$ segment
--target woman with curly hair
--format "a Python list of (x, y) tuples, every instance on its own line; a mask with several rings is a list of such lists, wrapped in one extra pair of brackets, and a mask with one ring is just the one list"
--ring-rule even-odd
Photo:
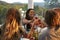
[(21, 22), (20, 24), (21, 18), (20, 14), (17, 9), (11, 8), (10, 8), (7, 13), (6, 16), (6, 20), (4, 26), (2, 28), (3, 30), (2, 31), (1, 40), (20, 40), (21, 32), (25, 32), (25, 31), (21, 26)]

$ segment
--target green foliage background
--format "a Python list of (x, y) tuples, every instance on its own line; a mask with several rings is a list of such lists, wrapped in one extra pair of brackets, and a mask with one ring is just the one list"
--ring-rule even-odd
[[(0, 24), (4, 23), (5, 21), (5, 17), (8, 10), (8, 9), (12, 7), (18, 9), (18, 11), (21, 7), (23, 10), (23, 11), (27, 11), (28, 7), (28, 5), (26, 4), (10, 4), (6, 3), (2, 2), (4, 3), (0, 3)], [(39, 6), (34, 6), (34, 9), (37, 15), (38, 13), (39, 17), (42, 16), (42, 11), (44, 13), (47, 9), (44, 8)], [(43, 15), (44, 15), (44, 14), (43, 13)]]

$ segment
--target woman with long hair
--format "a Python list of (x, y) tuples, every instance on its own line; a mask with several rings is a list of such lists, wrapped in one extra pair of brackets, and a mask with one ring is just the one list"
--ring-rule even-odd
[(55, 8), (53, 9), (47, 10), (46, 13), (45, 18), (45, 22), (46, 22), (48, 26), (46, 31), (42, 33), (39, 37), (39, 40), (60, 40), (60, 8)]
[(20, 14), (17, 9), (13, 8), (10, 8), (7, 13), (6, 15), (6, 19), (5, 24), (3, 27), (2, 34), (1, 38), (2, 36), (1, 40), (20, 40), (21, 32), (22, 32), (26, 31), (21, 27), (21, 22), (20, 24), (21, 18)]
[(26, 30), (29, 31), (30, 31), (31, 28), (30, 21), (31, 23), (35, 15), (34, 9), (28, 9), (26, 13), (26, 16), (23, 20), (23, 24), (27, 25), (26, 26)]
[(35, 32), (35, 30), (37, 30), (38, 25), (40, 29), (40, 25), (42, 28), (43, 23), (42, 22), (36, 15), (34, 9), (28, 9), (26, 13), (26, 16), (23, 20), (23, 24), (27, 25), (26, 26), (27, 34), (28, 32), (27, 38), (30, 38), (34, 36), (34, 38), (36, 34), (34, 34)]

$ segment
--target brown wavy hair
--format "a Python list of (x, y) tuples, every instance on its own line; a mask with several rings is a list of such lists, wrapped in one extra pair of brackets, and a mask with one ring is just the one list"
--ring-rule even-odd
[(5, 24), (4, 33), (2, 39), (3, 40), (16, 40), (20, 39), (19, 27), (20, 28), (21, 27), (20, 23), (21, 19), (20, 16), (21, 18), (20, 14), (17, 9), (13, 8), (10, 8), (7, 13), (6, 16), (6, 20)]
[[(45, 17), (45, 21), (49, 26), (59, 26), (60, 24), (59, 25), (60, 20), (59, 15), (60, 17), (60, 8), (55, 8), (53, 9), (47, 10), (46, 13)], [(57, 27), (57, 28), (58, 28), (59, 27)]]

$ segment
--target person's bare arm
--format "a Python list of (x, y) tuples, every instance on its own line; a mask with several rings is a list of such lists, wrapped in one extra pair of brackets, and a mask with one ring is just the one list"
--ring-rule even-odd
[(31, 20), (23, 19), (23, 23), (26, 24), (31, 23), (33, 21)]

